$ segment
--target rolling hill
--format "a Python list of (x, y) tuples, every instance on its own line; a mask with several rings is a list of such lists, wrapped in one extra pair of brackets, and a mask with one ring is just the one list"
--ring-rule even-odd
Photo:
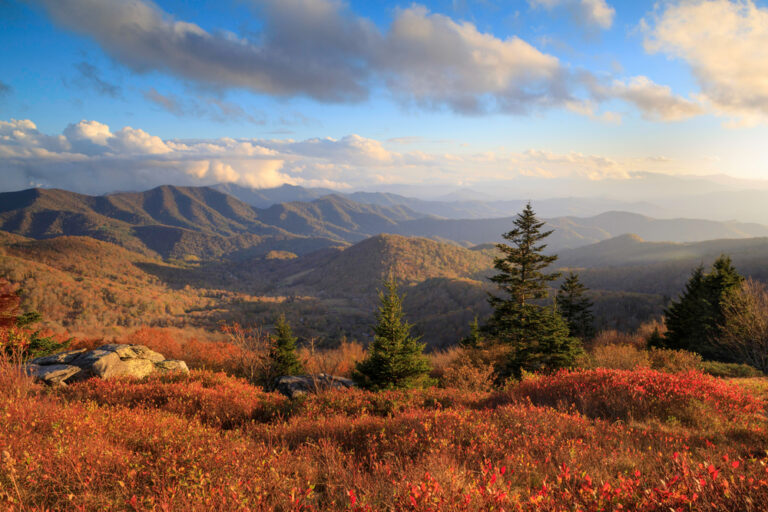
[[(348, 245), (382, 233), (422, 237), (468, 246), (501, 240), (501, 235), (513, 226), (514, 217), (483, 219), (448, 219), (425, 215), (407, 205), (396, 204), (398, 197), (391, 194), (379, 195), (389, 204), (361, 203), (340, 195), (324, 195), (309, 202), (285, 202), (265, 208), (255, 208), (236, 198), (213, 188), (163, 186), (143, 192), (90, 196), (60, 190), (36, 189), (0, 194), (0, 229), (36, 239), (65, 235), (86, 236), (115, 243), (132, 250), (166, 258), (235, 259), (240, 260), (277, 250), (303, 254), (324, 248)], [(768, 236), (768, 227), (754, 223), (723, 222), (692, 219), (656, 219), (633, 213), (613, 211), (590, 217), (555, 217), (547, 220), (548, 227), (556, 230), (549, 241), (549, 250), (555, 252), (591, 244), (628, 233), (635, 233), (646, 240), (691, 242), (711, 239)], [(296, 187), (280, 187), (283, 196), (296, 195)], [(297, 193), (307, 195), (309, 189), (302, 189)]]
[(288, 283), (307, 286), (325, 295), (342, 296), (368, 294), (380, 287), (383, 280), (391, 270), (398, 280), (408, 286), (432, 278), (481, 278), (492, 265), (492, 259), (485, 253), (468, 250), (454, 245), (437, 242), (429, 239), (394, 235), (377, 235), (343, 250), (303, 275), (288, 277)]

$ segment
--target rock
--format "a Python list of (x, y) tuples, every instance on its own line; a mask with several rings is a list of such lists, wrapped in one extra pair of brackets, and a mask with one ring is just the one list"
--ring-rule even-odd
[(81, 372), (80, 368), (76, 366), (64, 364), (50, 364), (46, 365), (32, 364), (28, 364), (25, 368), (26, 373), (38, 380), (50, 385), (65, 385), (65, 381), (77, 373)]
[(141, 345), (119, 344), (108, 344), (97, 348), (97, 350), (105, 350), (115, 352), (122, 359), (146, 359), (152, 361), (153, 363), (157, 362), (164, 361), (165, 357), (161, 354), (152, 350), (145, 346)]
[(143, 359), (129, 359), (121, 360), (115, 364), (111, 364), (102, 371), (98, 376), (105, 379), (123, 376), (128, 376), (138, 378), (146, 377), (155, 371), (155, 365), (151, 360)]
[(290, 398), (294, 398), (309, 393), (314, 393), (325, 390), (332, 389), (347, 389), (357, 387), (351, 379), (323, 374), (318, 375), (284, 376), (278, 379), (276, 387), (277, 391)]
[(106, 379), (124, 376), (142, 378), (156, 372), (178, 372), (189, 373), (186, 362), (178, 360), (166, 360), (163, 355), (142, 345), (122, 344), (107, 344), (90, 351), (83, 349), (70, 351), (34, 359), (26, 367), (27, 373), (38, 380), (48, 384), (62, 384), (94, 377)]
[(190, 373), (185, 361), (179, 360), (163, 360), (165, 361), (155, 362), (154, 364), (155, 368), (160, 371), (166, 373), (175, 372)]
[(82, 353), (86, 352), (86, 349), (81, 349), (45, 356), (36, 358), (30, 361), (29, 364), (38, 365), (68, 364)]
[(78, 376), (77, 380), (81, 380), (95, 376), (105, 378), (113, 373), (111, 369), (122, 361), (116, 352), (107, 350), (95, 349), (97, 350), (87, 351), (72, 360), (71, 364), (79, 367), (84, 371)]

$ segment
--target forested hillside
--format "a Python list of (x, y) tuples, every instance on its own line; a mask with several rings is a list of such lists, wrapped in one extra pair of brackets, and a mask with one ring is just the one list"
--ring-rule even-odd
[[(239, 260), (263, 256), (272, 251), (285, 251), (303, 255), (325, 248), (344, 246), (384, 233), (423, 237), (468, 246), (498, 241), (513, 221), (511, 217), (489, 218), (441, 218), (413, 208), (419, 205), (392, 195), (380, 195), (373, 199), (365, 193), (315, 196), (304, 189), (301, 193), (281, 188), (277, 196), (297, 196), (308, 200), (280, 203), (264, 208), (256, 208), (224, 192), (207, 187), (183, 187), (163, 186), (143, 192), (90, 196), (54, 189), (36, 189), (0, 194), (0, 229), (36, 239), (65, 235), (86, 236), (114, 243), (146, 255), (172, 259)], [(768, 227), (757, 224), (686, 219), (656, 219), (632, 213), (614, 211), (591, 217), (553, 217), (546, 222), (556, 231), (548, 241), (548, 251), (555, 252), (584, 246), (633, 232), (649, 241), (691, 242), (722, 238), (738, 239), (768, 235)], [(239, 191), (235, 186), (219, 187), (228, 191)]]

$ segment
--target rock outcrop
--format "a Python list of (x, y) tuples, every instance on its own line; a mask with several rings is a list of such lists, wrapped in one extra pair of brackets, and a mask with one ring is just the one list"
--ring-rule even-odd
[(50, 385), (61, 385), (94, 377), (106, 379), (122, 376), (141, 378), (156, 372), (189, 372), (185, 362), (178, 360), (168, 360), (161, 354), (142, 345), (124, 344), (107, 344), (90, 351), (84, 349), (69, 351), (33, 359), (26, 366), (27, 373), (36, 379)]
[(353, 381), (349, 379), (341, 377), (322, 374), (316, 375), (284, 376), (278, 379), (276, 389), (281, 393), (290, 398), (329, 389), (348, 389), (356, 387)]

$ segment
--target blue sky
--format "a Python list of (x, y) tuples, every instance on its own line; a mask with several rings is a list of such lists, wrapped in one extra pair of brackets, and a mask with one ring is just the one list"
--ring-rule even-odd
[(752, 179), (768, 178), (768, 127), (768, 9), (764, 3), (698, 0), (650, 2), (598, 0), (442, 1), (414, 3), (320, 0), (121, 1), (115, 0), (37, 0), (0, 2), (0, 151), (3, 190), (35, 185), (71, 187), (94, 192), (171, 180), (190, 185), (229, 180), (255, 187), (286, 183), (352, 188), (397, 182), (444, 183), (462, 186), (514, 177), (621, 179), (640, 171), (685, 174), (722, 173)]

